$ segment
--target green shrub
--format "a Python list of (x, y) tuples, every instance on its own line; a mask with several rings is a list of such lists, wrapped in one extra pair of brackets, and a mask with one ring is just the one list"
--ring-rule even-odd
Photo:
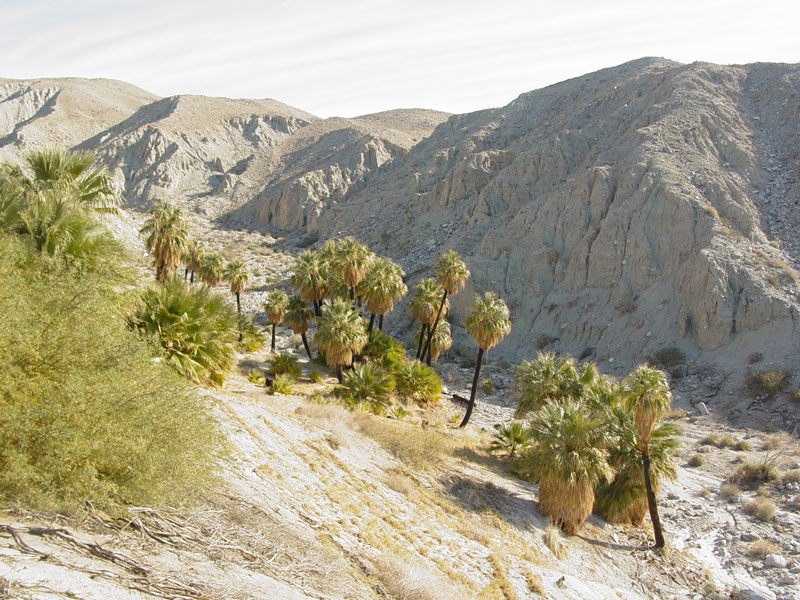
[(265, 342), (264, 336), (254, 322), (250, 315), (242, 315), (241, 322), (242, 339), (239, 343), (239, 348), (246, 352), (253, 352), (261, 348)]
[(210, 381), (218, 384), (222, 382), (226, 373), (233, 365), (236, 348), (238, 319), (236, 311), (223, 296), (213, 293), (206, 285), (190, 286), (174, 275), (161, 284), (153, 284), (144, 290), (130, 319), (130, 325), (160, 347), (169, 363), (181, 374), (195, 381)]
[(770, 398), (785, 390), (788, 384), (789, 378), (785, 372), (777, 370), (771, 370), (767, 371), (748, 371), (745, 380), (746, 387), (752, 396), (766, 396)]
[(799, 403), (800, 403), (800, 388), (797, 388), (792, 391), (791, 397), (794, 402)]
[(292, 384), (294, 383), (294, 379), (289, 373), (282, 373), (275, 376), (272, 386), (272, 392), (280, 394), (291, 394), (292, 390)]
[(309, 381), (313, 383), (319, 383), (324, 380), (323, 379), (322, 375), (317, 371), (315, 370), (311, 370), (308, 374)]
[(499, 427), (490, 446), (491, 450), (505, 453), (509, 459), (514, 459), (520, 450), (522, 450), (530, 445), (530, 433), (520, 422), (512, 422), (507, 425), (503, 424)]
[(419, 361), (404, 361), (397, 365), (394, 374), (398, 393), (404, 397), (415, 402), (422, 407), (435, 403), (441, 393), (442, 387), (441, 381), (434, 370)]
[(405, 359), (405, 349), (403, 345), (392, 337), (379, 330), (373, 330), (369, 335), (369, 339), (367, 344), (362, 351), (362, 356), (369, 361), (391, 371), (402, 361)]
[(483, 394), (489, 395), (493, 393), (494, 389), (494, 385), (491, 379), (487, 378), (482, 380), (479, 385), (480, 389)]
[(688, 465), (692, 467), (697, 467), (702, 466), (705, 462), (705, 458), (700, 454), (695, 454), (688, 460)]
[(670, 347), (666, 348), (663, 348), (657, 351), (653, 356), (653, 360), (656, 365), (666, 368), (670, 368), (684, 363), (686, 359), (685, 355), (678, 347)]
[(378, 407), (385, 406), (389, 403), (389, 397), (395, 386), (395, 382), (391, 375), (381, 367), (368, 363), (362, 363), (354, 366), (352, 370), (346, 372), (339, 390), (338, 395), (346, 400), (349, 406), (354, 407), (359, 405), (366, 404), (374, 410)]
[(301, 370), (299, 366), (297, 358), (286, 352), (281, 352), (273, 358), (271, 362), (271, 372), (276, 375), (285, 374), (289, 374), (294, 379), (301, 377)]
[(251, 383), (258, 385), (264, 385), (265, 381), (265, 377), (263, 373), (259, 370), (254, 368), (255, 369), (251, 369), (247, 376), (247, 380)]
[(405, 417), (408, 413), (404, 406), (400, 405), (395, 405), (392, 409), (391, 413), (390, 413), (393, 418), (397, 419), (401, 419)]
[(18, 241), (0, 236), (0, 391), (0, 500), (40, 508), (71, 511), (87, 502), (111, 512), (118, 503), (151, 505), (163, 502), (181, 503), (209, 484), (220, 439), (206, 405), (191, 392), (184, 381), (162, 362), (154, 361), (151, 346), (126, 327), (119, 310), (130, 302), (97, 273), (70, 269), (34, 255)]

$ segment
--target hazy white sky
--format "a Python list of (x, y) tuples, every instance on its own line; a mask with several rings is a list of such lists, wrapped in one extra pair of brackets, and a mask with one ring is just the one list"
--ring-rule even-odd
[(395, 108), (422, 107), (460, 113), (505, 104), (520, 94), (564, 79), (645, 56), (662, 56), (682, 62), (705, 61), (729, 64), (763, 61), (800, 62), (800, 0), (527, 0), (396, 0), (389, 2), (358, 0), (227, 0), (222, 2), (179, 0), (138, 0), (123, 2), (99, 0), (0, 0), (0, 77), (27, 78), (50, 76), (106, 77), (124, 80), (163, 96), (181, 93), (258, 98), (271, 97), (320, 116), (351, 116)]

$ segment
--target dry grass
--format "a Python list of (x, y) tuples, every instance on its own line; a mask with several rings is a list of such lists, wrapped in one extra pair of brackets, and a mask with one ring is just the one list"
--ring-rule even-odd
[(723, 483), (720, 490), (721, 495), (730, 503), (736, 502), (739, 499), (741, 492), (740, 488), (734, 483)]
[(750, 486), (761, 482), (778, 480), (779, 476), (777, 468), (772, 464), (764, 462), (757, 463), (751, 462), (744, 462), (729, 479), (731, 483), (737, 483)]
[(400, 557), (383, 557), (373, 566), (372, 573), (379, 581), (384, 592), (391, 598), (395, 600), (456, 600), (463, 597), (460, 590), (455, 590), (450, 582), (419, 560), (407, 555)]
[(763, 496), (759, 496), (744, 506), (744, 510), (749, 514), (754, 516), (763, 522), (769, 522), (773, 520), (776, 513), (776, 509), (773, 503), (767, 498)]
[(782, 481), (785, 486), (788, 483), (800, 483), (800, 469), (794, 469), (789, 471), (782, 476)]
[(560, 528), (554, 522), (549, 522), (543, 535), (543, 539), (546, 545), (559, 560), (565, 559), (567, 553), (563, 542)]
[(771, 398), (786, 389), (789, 381), (788, 373), (778, 370), (768, 370), (766, 371), (748, 371), (745, 377), (745, 384), (748, 390), (753, 397), (760, 396), (764, 396)]
[(528, 588), (530, 592), (538, 595), (544, 597), (545, 593), (542, 584), (541, 577), (538, 575), (527, 569), (526, 568), (523, 572)]
[(384, 480), (387, 487), (388, 487), (394, 491), (407, 496), (413, 491), (413, 484), (410, 479), (400, 472), (398, 471), (389, 472)]
[(764, 559), (768, 555), (777, 552), (777, 548), (775, 544), (767, 540), (759, 539), (752, 542), (745, 551), (746, 555), (752, 558)]
[(692, 467), (699, 467), (705, 464), (705, 458), (700, 454), (695, 454), (688, 460), (688, 465)]

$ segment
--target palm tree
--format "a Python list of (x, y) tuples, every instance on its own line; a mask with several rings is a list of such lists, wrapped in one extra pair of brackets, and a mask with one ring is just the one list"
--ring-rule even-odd
[(328, 365), (335, 368), (337, 377), (341, 384), (342, 378), (342, 368), (351, 364), (354, 354), (361, 352), (368, 340), (366, 329), (363, 321), (351, 303), (341, 299), (337, 299), (325, 306), (322, 311), (322, 316), (318, 318), (318, 328), (314, 338), (316, 344), (324, 354)]
[(671, 395), (666, 373), (644, 363), (635, 368), (624, 380), (624, 402), (627, 409), (634, 414), (639, 450), (641, 455), (648, 506), (654, 529), (655, 548), (663, 548), (665, 543), (657, 507), (656, 498), (652, 483), (649, 447), (655, 423), (669, 410)]
[(340, 393), (348, 400), (351, 406), (361, 405), (367, 402), (375, 413), (385, 408), (389, 402), (389, 397), (395, 386), (395, 382), (391, 375), (380, 366), (367, 363), (357, 365), (343, 377), (343, 388)]
[(313, 360), (307, 339), (307, 334), (309, 327), (309, 323), (314, 317), (314, 313), (308, 308), (306, 304), (300, 296), (292, 296), (289, 301), (284, 320), (292, 327), (293, 333), (301, 335), (304, 347), (310, 360)]
[(348, 236), (337, 242), (331, 264), (333, 268), (343, 280), (349, 291), (351, 301), (355, 299), (355, 288), (363, 278), (372, 259), (372, 254), (367, 246)]
[(146, 235), (145, 246), (147, 251), (153, 254), (156, 270), (156, 280), (162, 283), (177, 266), (180, 260), (181, 254), (187, 243), (187, 231), (182, 212), (179, 208), (170, 204), (164, 200), (155, 205), (150, 212), (150, 217), (139, 232)]
[(289, 307), (289, 298), (287, 294), (281, 290), (273, 289), (267, 295), (264, 306), (265, 311), (267, 314), (268, 320), (272, 325), (271, 348), (271, 352), (275, 352), (276, 338), (276, 326), (281, 323)]
[(407, 292), (407, 285), (402, 281), (405, 274), (401, 267), (389, 259), (380, 257), (374, 259), (370, 264), (363, 278), (356, 288), (356, 293), (359, 297), (364, 299), (366, 308), (371, 314), (368, 328), (368, 332), (372, 331), (376, 315), (380, 315), (382, 324), (383, 316), (393, 310), (394, 302), (401, 299)]
[(0, 164), (0, 178), (15, 186), (26, 194), (36, 195), (49, 191), (57, 192), (63, 197), (69, 197), (84, 207), (102, 213), (116, 213), (122, 198), (119, 188), (104, 166), (95, 166), (95, 157), (89, 152), (73, 152), (60, 149), (40, 149), (25, 153), (24, 162), (28, 172), (20, 166), (9, 163)]
[(328, 265), (321, 252), (307, 250), (296, 257), (293, 267), (293, 273), (289, 279), (290, 286), (296, 290), (303, 301), (313, 303), (315, 316), (320, 316), (321, 312), (320, 302), (325, 298), (330, 286), (328, 279)]
[(593, 363), (587, 363), (579, 367), (575, 359), (568, 355), (557, 358), (555, 353), (544, 353), (540, 352), (535, 360), (522, 362), (517, 366), (514, 383), (518, 393), (518, 405), (514, 416), (518, 418), (548, 402), (561, 402), (569, 399), (582, 400), (597, 385), (601, 377)]
[(239, 342), (242, 341), (243, 334), (241, 324), (241, 308), (240, 295), (244, 290), (244, 286), (248, 279), (248, 274), (246, 266), (242, 261), (232, 261), (226, 266), (223, 279), (230, 284), (230, 292), (235, 296), (237, 305), (237, 311), (239, 322)]
[(520, 422), (512, 422), (507, 425), (501, 424), (498, 429), (490, 446), (491, 450), (496, 451), (505, 452), (509, 460), (513, 459), (517, 456), (517, 452), (530, 446), (530, 432)]
[(425, 357), (427, 364), (431, 365), (431, 358), (430, 347), (433, 335), (443, 311), (447, 296), (456, 294), (465, 284), (470, 274), (466, 265), (458, 253), (452, 249), (439, 256), (433, 268), (436, 281), (443, 290), (442, 298), (432, 327), (429, 331), (426, 343), (421, 356)]
[(473, 411), (478, 381), (484, 352), (498, 344), (502, 338), (511, 331), (511, 323), (509, 319), (509, 311), (504, 301), (498, 298), (492, 292), (486, 292), (483, 298), (476, 296), (472, 307), (465, 320), (465, 326), (469, 334), (476, 342), (479, 348), (477, 361), (468, 408), (460, 427), (466, 426)]
[[(433, 278), (424, 278), (414, 287), (414, 293), (409, 303), (409, 309), (420, 322), (422, 326), (420, 334), (416, 358), (420, 359), (423, 345), (427, 331), (432, 325), (436, 318), (436, 308), (443, 291)], [(443, 309), (445, 313), (449, 310), (449, 301), (446, 301)]]
[(594, 415), (585, 404), (572, 400), (559, 403), (547, 403), (534, 413), (529, 424), (531, 445), (520, 460), (519, 466), (522, 470), (535, 475), (539, 481), (539, 509), (541, 513), (550, 517), (569, 534), (576, 534), (592, 510), (594, 502), (594, 488), (601, 480), (609, 478), (611, 474), (603, 447), (606, 435), (602, 419)]
[(200, 263), (199, 273), (201, 281), (205, 283), (212, 288), (220, 284), (224, 276), (224, 261), (221, 255), (215, 252), (210, 252), (202, 255)]
[(394, 372), (398, 392), (403, 396), (414, 401), (421, 406), (426, 406), (435, 402), (443, 390), (441, 380), (434, 370), (418, 360), (410, 361), (403, 360), (395, 367)]
[(196, 240), (192, 239), (187, 242), (185, 249), (181, 257), (181, 260), (185, 267), (184, 279), (186, 279), (186, 275), (190, 273), (190, 283), (194, 282), (195, 273), (200, 269), (203, 252), (203, 248)]
[[(599, 486), (596, 490), (595, 511), (611, 523), (627, 523), (639, 526), (648, 510), (648, 503), (636, 425), (633, 416), (625, 407), (618, 403), (607, 410), (608, 418), (608, 461), (615, 473), (613, 480)], [(657, 496), (662, 481), (675, 479), (676, 473), (673, 455), (678, 445), (676, 438), (680, 430), (674, 425), (662, 423), (654, 426), (649, 443), (650, 473), (654, 492)]]
[(452, 346), (453, 342), (451, 334), (450, 324), (445, 320), (440, 320), (436, 328), (432, 335), (429, 351), (429, 356), (433, 361), (437, 361), (442, 352), (446, 351)]

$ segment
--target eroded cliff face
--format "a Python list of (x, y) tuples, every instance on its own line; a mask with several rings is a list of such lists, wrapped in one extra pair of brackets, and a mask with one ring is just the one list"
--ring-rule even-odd
[[(473, 274), (470, 289), (454, 298), (453, 319), (459, 325), (474, 291), (495, 290), (509, 302), (515, 327), (498, 351), (516, 358), (531, 356), (542, 333), (557, 341), (546, 346), (597, 360), (629, 364), (665, 346), (678, 345), (690, 351), (721, 351), (730, 347), (730, 361), (760, 345), (777, 360), (786, 360), (800, 343), (798, 326), (797, 243), (789, 227), (765, 232), (765, 219), (786, 223), (796, 217), (797, 187), (779, 185), (778, 175), (793, 183), (798, 177), (796, 121), (800, 68), (793, 66), (726, 67), (706, 64), (683, 65), (647, 58), (523, 95), (506, 107), (451, 118), (405, 157), (371, 178), (365, 188), (351, 194), (317, 223), (323, 238), (336, 232), (353, 233), (400, 260), (417, 279), (440, 251), (453, 247), (464, 254)], [(772, 209), (762, 202), (762, 189), (772, 189)]]

